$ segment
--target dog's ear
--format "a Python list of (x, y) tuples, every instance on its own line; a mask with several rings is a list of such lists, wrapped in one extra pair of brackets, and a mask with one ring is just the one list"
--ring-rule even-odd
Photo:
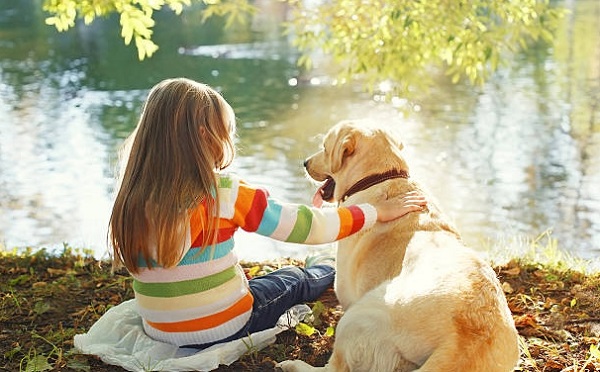
[(404, 146), (402, 142), (401, 139), (397, 133), (393, 132), (392, 131), (388, 137), (389, 142), (399, 150), (401, 150), (405, 147)]
[(396, 129), (388, 128), (382, 129), (384, 128), (380, 128), (373, 133), (380, 133), (387, 141), (390, 145), (390, 146), (394, 147), (399, 151), (403, 149), (404, 147), (400, 135)]
[(353, 154), (355, 150), (356, 144), (356, 138), (359, 133), (356, 129), (352, 128), (343, 128), (338, 135), (330, 154), (330, 158), (329, 161), (332, 173), (338, 172), (341, 168), (345, 158)]

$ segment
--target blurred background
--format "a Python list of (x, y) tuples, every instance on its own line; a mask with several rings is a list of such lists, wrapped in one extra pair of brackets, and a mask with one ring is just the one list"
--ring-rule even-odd
[[(412, 175), (426, 185), (453, 219), (469, 245), (479, 249), (513, 239), (533, 239), (549, 231), (562, 249), (582, 258), (596, 258), (600, 250), (600, 0), (558, 1), (570, 10), (559, 26), (554, 46), (540, 43), (514, 57), (480, 88), (465, 83), (451, 84), (444, 78), (424, 95), (412, 100), (385, 100), (383, 93), (366, 93), (360, 85), (336, 85), (324, 62), (311, 71), (301, 71), (297, 66), (298, 53), (280, 27), (289, 15), (285, 4), (275, 1), (256, 2), (262, 12), (248, 23), (224, 29), (219, 18), (200, 23), (200, 8), (191, 7), (178, 17), (170, 11), (157, 12), (153, 39), (161, 48), (152, 57), (140, 62), (134, 47), (123, 46), (118, 17), (109, 17), (61, 34), (47, 24), (38, 0), (3, 0), (0, 4), (0, 248), (36, 247), (61, 248), (63, 244), (93, 249), (99, 258), (107, 258), (106, 233), (114, 189), (118, 147), (135, 126), (148, 90), (163, 78), (183, 76), (201, 81), (219, 89), (237, 112), (239, 155), (231, 170), (253, 183), (267, 187), (273, 196), (290, 202), (309, 203), (316, 186), (305, 177), (302, 160), (319, 147), (319, 135), (341, 119), (368, 119), (396, 129), (403, 139)], [(275, 242), (248, 233), (237, 237), (239, 257), (250, 260), (305, 256), (310, 247)]]

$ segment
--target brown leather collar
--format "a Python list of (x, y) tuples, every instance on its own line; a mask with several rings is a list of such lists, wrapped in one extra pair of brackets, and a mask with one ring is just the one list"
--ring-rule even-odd
[(408, 179), (409, 175), (407, 171), (394, 169), (389, 171), (382, 173), (370, 175), (363, 178), (350, 187), (341, 198), (342, 202), (346, 200), (351, 196), (356, 193), (364, 190), (384, 181), (396, 178), (401, 178)]

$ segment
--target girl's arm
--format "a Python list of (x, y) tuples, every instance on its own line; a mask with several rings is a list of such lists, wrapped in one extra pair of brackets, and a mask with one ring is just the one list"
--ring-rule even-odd
[(267, 190), (251, 187), (240, 180), (231, 185), (233, 189), (229, 196), (235, 195), (235, 204), (232, 219), (234, 223), (247, 231), (256, 233), (282, 241), (309, 244), (318, 244), (329, 243), (346, 237), (371, 226), (377, 221), (384, 222), (399, 218), (410, 212), (421, 210), (426, 203), (425, 197), (416, 192), (407, 193), (402, 199), (390, 199), (375, 206), (368, 204), (364, 204), (335, 208), (317, 208), (299, 204), (283, 203), (269, 196)]

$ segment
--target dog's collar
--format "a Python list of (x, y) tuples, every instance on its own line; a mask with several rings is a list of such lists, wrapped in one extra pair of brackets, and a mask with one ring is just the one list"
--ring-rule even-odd
[(342, 202), (346, 200), (351, 196), (356, 193), (367, 189), (379, 183), (392, 179), (397, 178), (401, 178), (408, 179), (409, 175), (407, 171), (394, 169), (385, 172), (371, 175), (365, 177), (360, 180), (348, 189), (340, 199)]

